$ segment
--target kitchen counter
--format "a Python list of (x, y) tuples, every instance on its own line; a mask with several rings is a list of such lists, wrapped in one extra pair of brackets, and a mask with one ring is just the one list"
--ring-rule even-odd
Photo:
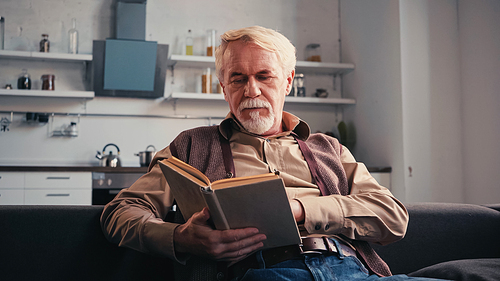
[(90, 166), (0, 166), (0, 172), (63, 172), (90, 172), (113, 173), (146, 173), (149, 167), (112, 167)]
[[(83, 171), (98, 172), (107, 173), (111, 172), (118, 173), (145, 173), (148, 171), (148, 167), (112, 167), (90, 166), (0, 166), (0, 171), (21, 172), (72, 172)], [(369, 172), (374, 173), (391, 173), (392, 170), (391, 167), (368, 167)]]

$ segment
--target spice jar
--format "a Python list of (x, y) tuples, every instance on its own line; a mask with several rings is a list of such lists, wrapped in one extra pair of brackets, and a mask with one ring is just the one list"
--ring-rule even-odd
[(42, 90), (54, 90), (54, 85), (55, 75), (50, 74), (46, 74), (41, 76), (42, 84)]
[(309, 61), (321, 62), (321, 48), (320, 44), (312, 43), (314, 44), (308, 44), (306, 47), (306, 60)]
[(49, 34), (42, 34), (42, 40), (40, 42), (40, 52), (49, 52), (50, 46), (50, 41), (48, 39)]

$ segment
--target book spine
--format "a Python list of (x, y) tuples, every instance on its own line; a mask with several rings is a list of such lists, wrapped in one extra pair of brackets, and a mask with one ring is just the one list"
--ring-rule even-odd
[(208, 190), (202, 189), (202, 193), (206, 203), (209, 209), (212, 221), (213, 221), (216, 228), (216, 229), (221, 230), (226, 230), (230, 229), (229, 225), (221, 207), (218, 200), (216, 195), (212, 190)]

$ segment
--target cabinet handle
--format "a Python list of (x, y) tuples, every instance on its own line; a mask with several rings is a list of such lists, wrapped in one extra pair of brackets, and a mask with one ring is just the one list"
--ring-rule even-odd
[(71, 195), (67, 193), (64, 194), (46, 194), (47, 197), (68, 197)]
[(69, 177), (48, 177), (45, 179), (50, 180), (68, 180), (71, 178)]
[(122, 190), (110, 190), (107, 192), (111, 195), (115, 195), (117, 194)]

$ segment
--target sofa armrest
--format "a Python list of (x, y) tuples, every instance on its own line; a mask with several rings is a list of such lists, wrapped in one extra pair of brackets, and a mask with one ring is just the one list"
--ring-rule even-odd
[(155, 257), (129, 249), (119, 247), (107, 241), (101, 230), (99, 219), (104, 206), (4, 206), (0, 205), (0, 279), (5, 280), (135, 280), (173, 280), (173, 262), (166, 258)]
[(375, 249), (379, 254), (389, 265), (394, 274), (409, 273), (424, 267), (442, 262), (461, 259), (488, 258), (500, 258), (500, 240), (497, 233), (500, 229), (500, 212), (483, 206), (466, 204), (440, 203), (419, 203), (417, 204), (408, 204), (407, 208), (410, 215), (410, 219), (406, 237), (400, 241), (386, 246), (373, 245)]

